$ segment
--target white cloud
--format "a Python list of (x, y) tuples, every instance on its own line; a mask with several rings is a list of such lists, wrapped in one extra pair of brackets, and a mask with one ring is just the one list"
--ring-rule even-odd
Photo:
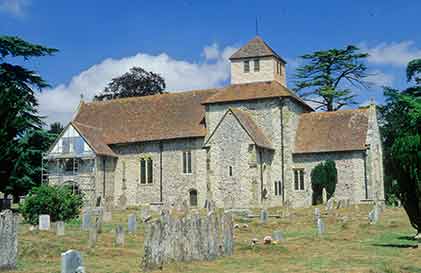
[(155, 56), (142, 53), (120, 59), (106, 59), (100, 63), (95, 65), (73, 77), (68, 84), (61, 84), (51, 89), (44, 90), (42, 93), (38, 94), (38, 98), (40, 105), (40, 114), (47, 116), (46, 123), (57, 121), (68, 123), (80, 100), (80, 94), (84, 95), (85, 100), (90, 100), (100, 91), (101, 91), (112, 78), (117, 77), (128, 71), (132, 66), (139, 66), (148, 71), (152, 71), (159, 74), (165, 79), (167, 87), (166, 90), (170, 92), (197, 89), (202, 89), (220, 86), (226, 82), (229, 78), (229, 67), (228, 58), (236, 49), (232, 47), (226, 47), (220, 51), (219, 46), (215, 44), (204, 48), (205, 61), (196, 63), (173, 59), (165, 53)]
[(389, 74), (387, 74), (379, 70), (375, 70), (368, 72), (369, 76), (365, 77), (365, 81), (378, 87), (387, 86), (391, 86), (393, 83), (394, 79), (395, 79), (393, 75)]
[(23, 16), (25, 13), (26, 8), (29, 6), (30, 2), (29, 0), (0, 0), (0, 11), (1, 11), (12, 14), (16, 16)]
[(381, 43), (373, 47), (369, 47), (366, 43), (362, 43), (360, 46), (362, 50), (369, 53), (368, 62), (373, 64), (377, 64), (399, 66), (406, 66), (408, 63), (410, 61), (417, 58), (421, 58), (421, 49), (415, 46), (415, 43), (412, 41), (404, 41), (397, 43), (398, 42), (386, 43)]

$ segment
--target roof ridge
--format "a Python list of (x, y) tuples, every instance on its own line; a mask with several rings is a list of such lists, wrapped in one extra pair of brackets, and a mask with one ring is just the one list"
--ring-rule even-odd
[(369, 109), (367, 108), (357, 108), (355, 109), (346, 109), (333, 111), (317, 112), (309, 112), (301, 114), (302, 115), (307, 115), (311, 114), (316, 115), (314, 114), (327, 115), (331, 115), (335, 114), (349, 112), (361, 111), (366, 111)]

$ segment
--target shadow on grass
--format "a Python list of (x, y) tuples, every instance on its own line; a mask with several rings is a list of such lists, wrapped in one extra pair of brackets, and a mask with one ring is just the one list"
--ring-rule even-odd
[(401, 236), (396, 239), (403, 240), (412, 241), (416, 241), (417, 239), (416, 240), (414, 236)]
[(401, 248), (418, 248), (418, 245), (406, 244), (373, 244), (373, 246), (382, 247)]

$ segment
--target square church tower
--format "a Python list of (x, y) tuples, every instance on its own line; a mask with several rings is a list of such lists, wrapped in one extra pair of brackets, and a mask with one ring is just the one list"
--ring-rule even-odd
[(277, 81), (286, 87), (286, 79), (285, 66), (286, 62), (263, 41), (261, 37), (256, 36), (244, 46), (237, 51), (230, 57), (231, 67), (231, 84), (239, 84), (256, 82)]

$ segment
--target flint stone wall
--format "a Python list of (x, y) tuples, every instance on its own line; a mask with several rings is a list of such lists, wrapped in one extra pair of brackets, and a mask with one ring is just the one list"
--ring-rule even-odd
[(146, 225), (144, 247), (143, 268), (147, 269), (162, 268), (163, 264), (173, 261), (212, 260), (219, 256), (229, 256), (233, 254), (234, 241), (233, 240), (233, 220), (231, 212), (221, 215), (211, 211), (207, 216), (202, 217), (198, 214), (186, 215), (181, 218), (174, 217), (167, 211), (163, 211), (159, 219)]
[(17, 251), (17, 222), (18, 222), (17, 218), (9, 209), (0, 213), (0, 271), (4, 269), (12, 269), (16, 267)]

